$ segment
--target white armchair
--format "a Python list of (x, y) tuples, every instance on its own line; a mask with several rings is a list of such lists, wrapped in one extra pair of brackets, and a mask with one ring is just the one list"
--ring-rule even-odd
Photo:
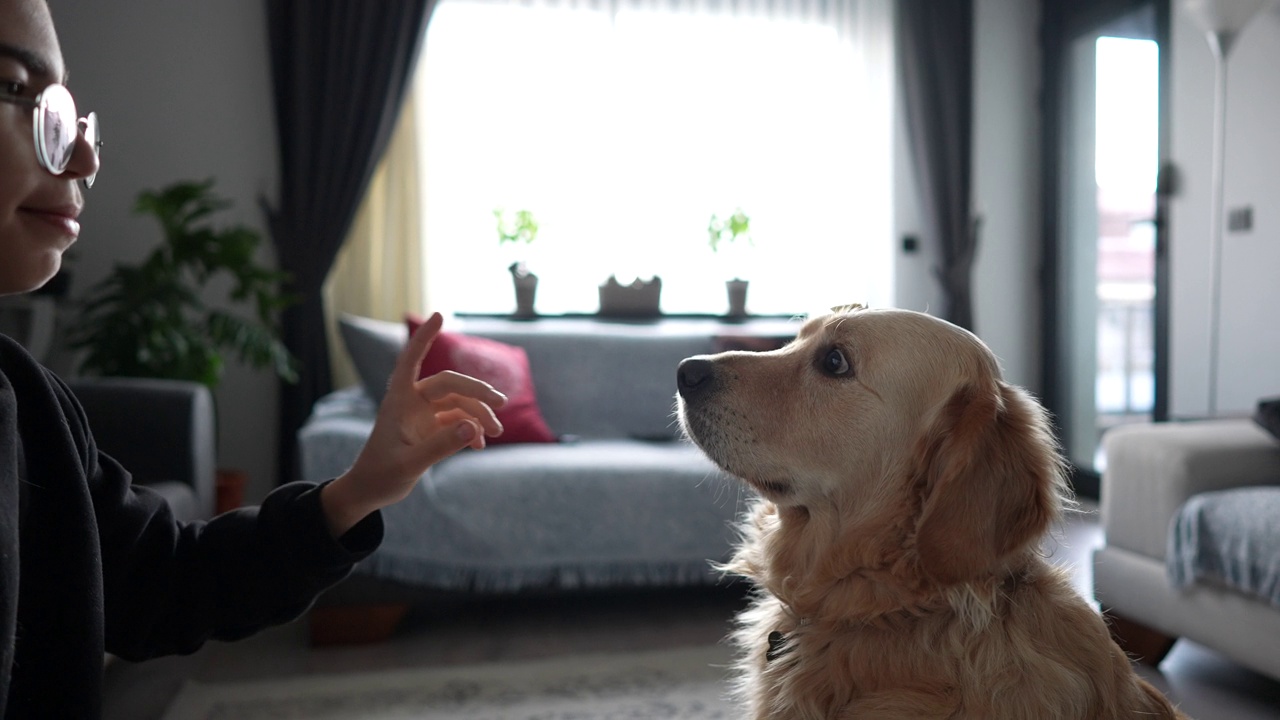
[(1186, 588), (1176, 589), (1167, 570), (1171, 524), (1189, 499), (1202, 493), (1246, 487), (1275, 485), (1280, 494), (1280, 442), (1249, 419), (1225, 419), (1192, 422), (1133, 425), (1116, 428), (1103, 437), (1106, 465), (1101, 484), (1101, 516), (1105, 536), (1104, 545), (1094, 552), (1095, 597), (1113, 620), (1113, 631), (1121, 645), (1148, 664), (1157, 665), (1179, 636), (1216, 650), (1238, 663), (1280, 680), (1280, 608), (1259, 596), (1217, 583), (1198, 581)]

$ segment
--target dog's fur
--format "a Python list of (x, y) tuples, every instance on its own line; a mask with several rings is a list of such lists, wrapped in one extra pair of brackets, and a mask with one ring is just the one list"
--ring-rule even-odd
[(759, 492), (742, 525), (742, 541), (726, 571), (749, 579), (757, 590), (734, 635), (739, 655), (737, 688), (751, 718), (833, 720), (860, 718), (1026, 720), (1186, 718), (1135, 673), (1098, 614), (1075, 592), (1064, 572), (1043, 559), (1038, 544), (1069, 505), (1063, 462), (1044, 411), (1026, 392), (1002, 381), (997, 359), (975, 335), (929, 315), (907, 311), (853, 309), (809, 320), (788, 347), (765, 353), (732, 352), (686, 359), (679, 368), (679, 413), (683, 430), (715, 463)]

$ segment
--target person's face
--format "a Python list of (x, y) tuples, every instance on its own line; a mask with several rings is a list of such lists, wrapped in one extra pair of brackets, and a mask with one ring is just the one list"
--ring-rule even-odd
[[(70, 163), (64, 173), (54, 176), (39, 164), (33, 140), (33, 111), (25, 105), (0, 101), (0, 295), (26, 292), (39, 288), (57, 272), (63, 252), (76, 240), (79, 230), (77, 217), (84, 203), (78, 180), (97, 171), (97, 156), (83, 135), (79, 135)], [(64, 81), (65, 67), (51, 17), (44, 0), (0, 0), (0, 90), (32, 100), (51, 84)]]

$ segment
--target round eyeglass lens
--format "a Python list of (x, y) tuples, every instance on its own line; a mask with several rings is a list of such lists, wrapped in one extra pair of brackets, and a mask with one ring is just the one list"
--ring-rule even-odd
[(78, 126), (74, 102), (69, 92), (65, 87), (55, 84), (48, 87), (41, 93), (39, 105), (36, 110), (34, 128), (37, 153), (42, 165), (52, 173), (56, 175), (63, 173), (70, 162), (78, 133)]
[[(96, 112), (91, 112), (83, 120), (82, 131), (87, 141), (92, 148), (96, 157), (100, 157), (100, 149), (102, 144), (100, 126)], [(86, 176), (83, 180), (85, 187), (91, 187), (96, 179), (96, 170), (93, 174)]]

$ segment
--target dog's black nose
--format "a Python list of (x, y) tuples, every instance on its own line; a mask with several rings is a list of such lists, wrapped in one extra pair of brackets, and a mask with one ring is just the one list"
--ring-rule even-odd
[(678, 391), (683, 398), (690, 399), (696, 395), (708, 393), (715, 383), (715, 371), (713, 362), (705, 357), (695, 356), (683, 360), (678, 366), (677, 379)]

